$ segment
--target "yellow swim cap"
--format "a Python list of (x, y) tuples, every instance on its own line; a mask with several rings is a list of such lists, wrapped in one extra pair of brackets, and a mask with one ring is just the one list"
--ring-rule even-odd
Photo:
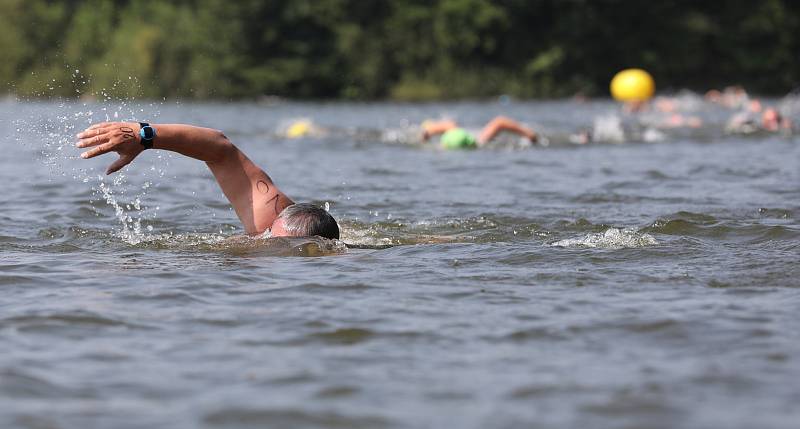
[(307, 120), (300, 120), (293, 123), (286, 131), (286, 137), (291, 138), (297, 138), (302, 137), (307, 135), (311, 133), (312, 127), (312, 123)]
[(619, 101), (645, 101), (649, 99), (654, 95), (655, 89), (655, 84), (651, 75), (647, 72), (641, 69), (634, 68), (621, 71), (615, 75), (610, 84), (610, 90), (613, 97)]

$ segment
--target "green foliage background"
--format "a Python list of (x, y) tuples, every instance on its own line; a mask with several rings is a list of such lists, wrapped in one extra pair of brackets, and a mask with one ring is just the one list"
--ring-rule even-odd
[(112, 97), (208, 99), (256, 98), (269, 95), (297, 98), (394, 99), (430, 99), (480, 97), (508, 94), (522, 98), (567, 96), (579, 92), (589, 95), (606, 95), (609, 79), (620, 69), (637, 65), (651, 71), (661, 89), (686, 87), (700, 90), (738, 83), (760, 93), (783, 94), (800, 84), (800, 2), (789, 0), (656, 1), (610, 0), (258, 0), (86, 0), (82, 1), (0, 0), (0, 81), (7, 84), (7, 92), (24, 97), (73, 97), (89, 94)]

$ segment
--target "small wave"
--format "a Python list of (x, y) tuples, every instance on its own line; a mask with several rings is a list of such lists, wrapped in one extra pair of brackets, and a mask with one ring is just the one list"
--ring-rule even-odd
[(576, 238), (561, 240), (551, 244), (550, 246), (565, 247), (604, 248), (614, 249), (643, 247), (658, 244), (654, 237), (646, 233), (640, 233), (634, 228), (626, 228), (622, 229), (614, 228), (610, 228), (601, 233), (591, 233), (582, 238)]
[(80, 394), (77, 392), (57, 384), (41, 375), (34, 375), (33, 373), (14, 368), (5, 368), (0, 371), (0, 393), (7, 395), (13, 398), (59, 398)]
[(375, 415), (361, 415), (341, 414), (333, 412), (311, 412), (305, 409), (271, 409), (230, 407), (221, 409), (205, 415), (203, 419), (206, 424), (215, 427), (297, 427), (320, 428), (338, 427), (343, 428), (379, 428), (393, 426), (392, 422)]
[(92, 249), (106, 249), (110, 246), (117, 250), (171, 250), (175, 251), (231, 254), (237, 256), (327, 256), (347, 253), (347, 246), (343, 241), (326, 239), (321, 237), (254, 237), (238, 234), (232, 235), (221, 232), (209, 232), (175, 233), (171, 232), (147, 233), (140, 231), (133, 242), (126, 240), (117, 230), (99, 229), (85, 229), (75, 226), (66, 228), (52, 227), (39, 230), (38, 237), (48, 240), (34, 246), (24, 243), (18, 246), (14, 244), (4, 244), (2, 248), (22, 248), (28, 251), (32, 249), (37, 251), (63, 253)]
[[(320, 237), (254, 237), (243, 235), (228, 235), (221, 233), (157, 233), (149, 234), (140, 232), (134, 243), (123, 240), (126, 244), (137, 249), (154, 250), (171, 250), (209, 252), (215, 253), (220, 252), (241, 256), (327, 256), (347, 253), (347, 246), (341, 240), (331, 240)], [(110, 234), (100, 235), (107, 240), (117, 240), (121, 238), (116, 231)]]
[(780, 219), (791, 219), (795, 218), (795, 214), (793, 210), (788, 209), (776, 208), (765, 208), (763, 207), (758, 209), (758, 215), (763, 218)]
[(378, 249), (404, 245), (460, 243), (477, 243), (511, 241), (547, 234), (535, 220), (491, 215), (485, 215), (468, 218), (450, 218), (410, 221), (397, 220), (369, 223), (353, 220), (342, 221), (343, 231), (342, 238), (350, 247), (372, 249)]
[(328, 343), (348, 345), (359, 343), (367, 340), (375, 335), (375, 332), (368, 329), (356, 328), (342, 328), (334, 331), (322, 332), (313, 334), (312, 337), (322, 340)]
[(344, 230), (341, 238), (351, 247), (369, 249), (382, 249), (401, 245), (434, 244), (471, 241), (474, 230), (471, 226), (475, 226), (481, 222), (468, 220), (464, 221), (459, 220), (455, 221), (420, 221), (412, 223), (397, 221), (367, 223), (355, 221), (343, 221)]
[(718, 219), (713, 216), (706, 214), (681, 211), (657, 220), (647, 227), (643, 231), (671, 235), (699, 235), (705, 233), (707, 234), (718, 235), (724, 234), (729, 228)]
[(347, 252), (347, 246), (343, 241), (326, 239), (321, 237), (289, 237), (255, 238), (244, 236), (239, 236), (230, 238), (212, 246), (213, 250), (220, 250), (240, 256), (297, 256), (310, 257), (339, 255)]
[(126, 239), (115, 232), (113, 235), (116, 239), (121, 239), (128, 245), (139, 248), (156, 249), (185, 248), (183, 249), (196, 248), (204, 249), (222, 245), (226, 239), (231, 239), (220, 233), (177, 233), (165, 232), (163, 233), (139, 233), (133, 241), (124, 240)]
[(26, 314), (13, 316), (0, 319), (0, 328), (12, 328), (21, 331), (52, 332), (62, 329), (93, 328), (102, 328), (149, 329), (148, 326), (132, 323), (127, 321), (89, 312), (80, 311), (76, 312), (59, 312), (47, 314)]

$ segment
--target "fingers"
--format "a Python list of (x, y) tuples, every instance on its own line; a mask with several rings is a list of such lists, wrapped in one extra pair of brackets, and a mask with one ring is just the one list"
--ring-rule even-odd
[[(76, 147), (81, 148), (96, 146), (105, 143), (109, 142), (111, 137), (110, 133), (106, 133), (102, 134), (98, 134), (91, 136), (79, 137), (80, 139), (78, 143), (76, 143)], [(82, 132), (79, 136), (84, 134)]]
[(122, 168), (130, 163), (133, 158), (126, 156), (121, 156), (109, 166), (106, 171), (106, 174), (109, 175), (120, 170)]
[(113, 151), (120, 153), (120, 157), (107, 168), (106, 174), (111, 174), (118, 171), (131, 162), (142, 149), (137, 145), (133, 145), (136, 141), (134, 134), (134, 129), (131, 124), (123, 122), (102, 122), (91, 126), (77, 135), (79, 140), (75, 145), (80, 148), (93, 148), (82, 153), (80, 158), (89, 159)]
[(85, 159), (89, 159), (102, 154), (106, 153), (110, 151), (114, 148), (114, 144), (110, 143), (105, 143), (81, 154), (81, 158)]
[(100, 136), (114, 130), (115, 128), (119, 129), (122, 127), (127, 125), (127, 123), (121, 122), (103, 122), (94, 124), (89, 127), (76, 135), (81, 140), (97, 136)]
[(107, 132), (111, 129), (111, 124), (104, 123), (102, 124), (97, 124), (90, 127), (76, 135), (79, 139), (83, 139), (97, 136), (103, 134)]

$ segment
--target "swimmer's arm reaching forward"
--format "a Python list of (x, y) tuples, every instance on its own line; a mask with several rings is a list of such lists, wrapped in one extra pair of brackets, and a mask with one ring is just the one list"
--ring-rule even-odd
[(478, 138), (478, 145), (484, 145), (491, 141), (496, 135), (503, 131), (510, 132), (529, 139), (532, 143), (536, 143), (538, 139), (538, 136), (535, 131), (509, 118), (501, 116), (498, 116), (488, 123), (483, 129)]
[[(293, 203), (286, 195), (281, 192), (266, 173), (257, 166), (220, 131), (211, 129), (179, 124), (151, 124), (157, 133), (152, 148), (172, 151), (206, 162), (216, 179), (223, 192), (234, 208), (248, 234), (258, 234), (271, 227), (275, 219), (282, 210)], [(118, 122), (95, 124), (78, 134), (79, 142), (75, 145), (80, 148), (92, 148), (81, 154), (82, 158), (87, 159), (110, 152), (117, 152), (120, 157), (108, 167), (106, 174), (114, 173), (133, 161), (144, 149), (139, 135), (140, 123), (128, 123)]]
[(449, 130), (457, 127), (457, 125), (454, 121), (450, 120), (442, 120), (440, 121), (425, 121), (422, 126), (423, 130), (422, 137), (423, 141), (428, 141), (432, 137), (436, 135), (442, 134)]

